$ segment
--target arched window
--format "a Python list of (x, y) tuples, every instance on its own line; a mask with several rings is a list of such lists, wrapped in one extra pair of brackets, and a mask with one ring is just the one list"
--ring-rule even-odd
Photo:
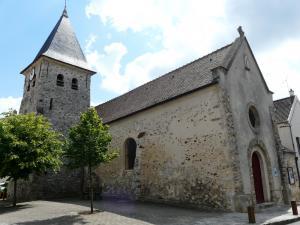
[(28, 91), (30, 91), (30, 81), (28, 81), (27, 90)]
[(128, 170), (132, 170), (134, 167), (136, 155), (136, 151), (137, 145), (134, 139), (132, 138), (128, 138), (125, 142), (125, 169)]
[(35, 73), (32, 79), (32, 87), (35, 87), (36, 81), (36, 76)]
[(72, 79), (72, 84), (71, 88), (75, 90), (78, 90), (78, 80), (75, 78)]
[(64, 86), (64, 78), (62, 74), (58, 74), (57, 77), (57, 81), (56, 82), (57, 86)]

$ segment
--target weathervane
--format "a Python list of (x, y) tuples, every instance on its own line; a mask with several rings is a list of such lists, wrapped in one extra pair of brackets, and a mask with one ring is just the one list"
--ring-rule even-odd
[(67, 0), (65, 0), (65, 10), (67, 6)]

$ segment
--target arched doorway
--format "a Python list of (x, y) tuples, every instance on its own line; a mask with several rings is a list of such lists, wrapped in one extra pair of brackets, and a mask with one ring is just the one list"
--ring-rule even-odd
[(265, 202), (263, 185), (262, 172), (262, 167), (259, 156), (257, 152), (254, 152), (252, 156), (252, 168), (254, 183), (255, 193), (256, 197), (256, 201), (257, 203), (261, 203)]

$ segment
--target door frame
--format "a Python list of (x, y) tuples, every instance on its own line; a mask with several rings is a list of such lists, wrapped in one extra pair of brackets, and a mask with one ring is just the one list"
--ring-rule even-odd
[[(255, 196), (255, 190), (253, 173), (252, 162), (252, 158), (254, 153), (256, 153), (258, 157), (260, 165), (262, 184), (263, 190), (264, 202), (269, 202), (271, 201), (271, 197), (270, 186), (269, 177), (268, 173), (267, 164), (264, 154), (262, 150), (259, 146), (254, 146), (252, 149), (251, 158), (250, 156), (251, 174), (251, 180), (253, 193)], [(256, 195), (254, 199), (256, 200)]]

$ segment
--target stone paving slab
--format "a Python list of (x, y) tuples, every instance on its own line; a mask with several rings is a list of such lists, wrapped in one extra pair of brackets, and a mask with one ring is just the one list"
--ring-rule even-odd
[[(196, 210), (173, 207), (164, 205), (145, 203), (139, 203), (122, 200), (103, 200), (95, 202), (96, 213), (92, 215), (88, 214), (89, 208), (89, 201), (84, 201), (67, 199), (58, 201), (36, 201), (20, 203), (15, 210), (10, 207), (0, 206), (0, 225), (65, 225), (69, 224), (76, 225), (88, 224), (99, 225), (191, 225), (237, 225), (248, 224), (247, 214), (243, 213), (229, 213), (203, 212)], [(256, 214), (257, 224), (283, 224), (287, 224), (283, 222), (292, 219), (300, 219), (300, 217), (293, 216), (289, 207), (285, 206), (276, 206), (262, 211)]]

